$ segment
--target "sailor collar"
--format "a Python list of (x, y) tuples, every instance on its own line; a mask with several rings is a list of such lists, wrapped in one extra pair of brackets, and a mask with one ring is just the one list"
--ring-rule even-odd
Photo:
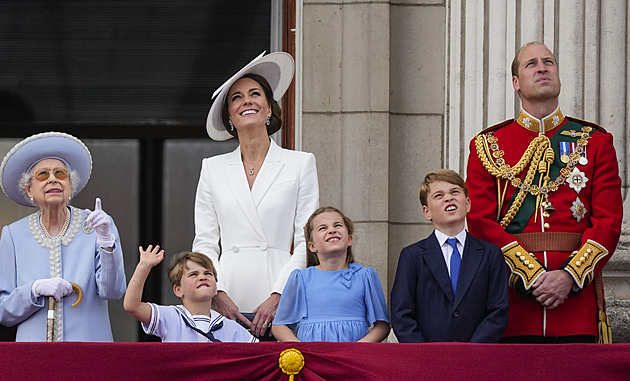
[(541, 125), (543, 126), (542, 133), (548, 132), (562, 124), (564, 120), (564, 116), (558, 107), (555, 111), (542, 119), (538, 119), (522, 109), (517, 119), (518, 124), (524, 128), (537, 133), (541, 133)]

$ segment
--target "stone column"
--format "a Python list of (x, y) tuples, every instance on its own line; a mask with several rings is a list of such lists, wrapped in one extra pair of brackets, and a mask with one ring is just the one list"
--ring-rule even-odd
[(389, 172), (388, 160), (389, 150), (390, 29), (389, 6), (388, 1), (330, 1), (304, 0), (303, 5), (303, 29), (302, 149), (316, 154), (320, 189), (320, 205), (337, 207), (355, 221), (355, 258), (362, 265), (376, 268), (387, 294), (387, 275)]
[(402, 248), (428, 236), (433, 230), (431, 223), (424, 218), (418, 196), (418, 188), (426, 173), (444, 166), (444, 147), (447, 140), (444, 127), (444, 81), (445, 71), (444, 60), (446, 48), (444, 31), (445, 6), (428, 1), (398, 1), (391, 4), (391, 31), (390, 72), (389, 163), (389, 184), (390, 188), (389, 209), (390, 222), (389, 237), (390, 288), (393, 283), (399, 255)]

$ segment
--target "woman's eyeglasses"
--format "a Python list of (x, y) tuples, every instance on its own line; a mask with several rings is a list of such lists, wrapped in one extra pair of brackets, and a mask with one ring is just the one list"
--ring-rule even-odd
[(64, 169), (58, 168), (51, 171), (46, 169), (38, 171), (33, 177), (39, 181), (47, 181), (51, 174), (52, 173), (56, 179), (61, 180), (68, 178), (68, 171)]

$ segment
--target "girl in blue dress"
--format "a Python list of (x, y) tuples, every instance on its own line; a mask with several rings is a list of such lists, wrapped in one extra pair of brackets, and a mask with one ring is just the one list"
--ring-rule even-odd
[(352, 252), (353, 230), (353, 221), (333, 207), (321, 207), (312, 214), (305, 227), (305, 237), (307, 244), (307, 268), (292, 272), (282, 294), (272, 328), (274, 336), (280, 341), (379, 342), (388, 336), (390, 329), (387, 306), (379, 278), (375, 270), (355, 263)]

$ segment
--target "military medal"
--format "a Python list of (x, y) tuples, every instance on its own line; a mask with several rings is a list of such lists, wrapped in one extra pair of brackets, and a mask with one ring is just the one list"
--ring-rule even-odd
[(588, 179), (585, 175), (585, 173), (580, 171), (576, 168), (573, 168), (573, 170), (567, 180), (568, 180), (569, 187), (573, 189), (578, 193), (584, 188), (586, 183)]
[(577, 161), (580, 165), (584, 165), (588, 164), (588, 160), (586, 157), (586, 147), (575, 143), (576, 142), (572, 142), (571, 145), (571, 152), (580, 155), (577, 159)]
[(579, 160), (579, 164), (584, 166), (588, 164), (588, 160), (586, 156), (586, 146), (582, 146), (577, 148), (580, 150), (579, 152), (581, 156)]
[(576, 218), (577, 222), (581, 222), (582, 217), (583, 219), (587, 211), (582, 201), (581, 201), (578, 196), (574, 202), (573, 202), (571, 207), (570, 209), (572, 212), (574, 218)]
[(569, 142), (565, 142), (561, 141), (560, 143), (559, 141), (560, 147), (560, 159), (562, 163), (568, 163), (570, 159), (569, 156)]

